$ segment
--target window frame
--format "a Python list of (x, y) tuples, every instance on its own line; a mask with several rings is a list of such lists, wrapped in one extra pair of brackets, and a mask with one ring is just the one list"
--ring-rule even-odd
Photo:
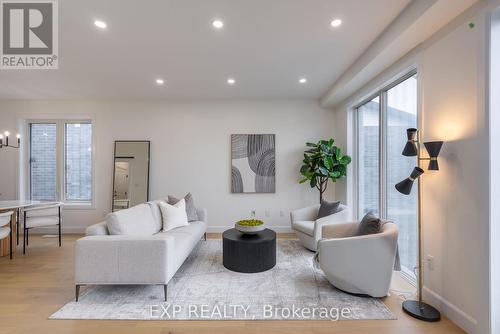
[[(48, 123), (56, 124), (56, 201), (62, 202), (65, 209), (95, 209), (95, 144), (95, 129), (93, 119), (85, 118), (81, 119), (66, 118), (62, 119), (35, 119), (27, 120), (27, 138), (28, 148), (27, 152), (28, 174), (27, 197), (31, 200), (31, 186), (32, 182), (31, 175), (31, 124), (46, 124)], [(76, 124), (74, 123), (85, 124), (91, 124), (92, 128), (91, 141), (91, 199), (88, 201), (82, 201), (68, 200), (66, 197), (66, 150), (66, 124)]]
[[(359, 125), (358, 109), (364, 105), (377, 97), (379, 97), (379, 168), (379, 210), (381, 217), (385, 217), (386, 211), (383, 204), (386, 203), (386, 193), (385, 189), (386, 179), (386, 171), (385, 160), (386, 154), (387, 114), (387, 95), (388, 91), (401, 83), (416, 75), (418, 79), (418, 72), (416, 68), (414, 68), (402, 75), (400, 75), (394, 80), (378, 89), (360, 102), (352, 106), (353, 114), (354, 156), (357, 158), (359, 154), (359, 140), (358, 123)], [(359, 164), (355, 164), (355, 182), (354, 203), (356, 215), (356, 218), (360, 219), (359, 214)], [(419, 123), (419, 113), (417, 110), (417, 126)]]
[[(359, 116), (358, 112), (359, 108), (379, 96), (379, 184), (378, 188), (379, 194), (379, 207), (380, 217), (385, 218), (387, 215), (387, 186), (386, 188), (387, 168), (386, 164), (387, 152), (387, 113), (388, 91), (414, 76), (418, 77), (417, 78), (417, 128), (419, 128), (420, 122), (420, 94), (418, 70), (415, 66), (411, 69), (396, 76), (387, 84), (382, 85), (369, 95), (361, 100), (361, 102), (357, 103), (351, 108), (352, 114), (353, 153), (355, 158), (353, 187), (354, 191), (352, 195), (353, 205), (356, 219), (361, 219), (359, 212), (359, 190), (360, 170), (358, 160), (360, 150), (359, 147)], [(412, 284), (416, 284), (416, 278), (411, 274), (401, 270), (401, 276)], [(418, 218), (418, 209), (416, 213)]]

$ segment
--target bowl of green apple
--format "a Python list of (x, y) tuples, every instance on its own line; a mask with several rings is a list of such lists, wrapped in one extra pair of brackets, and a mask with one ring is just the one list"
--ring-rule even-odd
[(251, 219), (247, 220), (241, 220), (235, 223), (235, 229), (245, 234), (255, 234), (265, 229), (265, 224), (263, 221), (255, 219)]

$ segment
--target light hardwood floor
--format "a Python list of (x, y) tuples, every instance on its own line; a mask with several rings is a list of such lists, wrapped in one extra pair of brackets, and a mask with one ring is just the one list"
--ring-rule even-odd
[[(108, 334), (147, 333), (175, 334), (182, 333), (288, 333), (335, 333), (352, 334), (357, 333), (378, 334), (405, 333), (403, 334), (422, 333), (432, 334), (465, 333), (447, 319), (437, 323), (426, 323), (415, 320), (403, 314), (400, 307), (401, 301), (397, 296), (387, 297), (384, 301), (399, 320), (351, 321), (178, 321), (137, 321), (73, 320), (48, 320), (48, 316), (74, 297), (73, 272), (73, 250), (74, 242), (79, 236), (65, 234), (62, 248), (57, 248), (57, 238), (31, 237), (27, 253), (24, 257), (20, 247), (11, 262), (7, 257), (0, 258), (0, 334), (29, 333), (104, 333)], [(220, 235), (208, 235), (214, 239)]]

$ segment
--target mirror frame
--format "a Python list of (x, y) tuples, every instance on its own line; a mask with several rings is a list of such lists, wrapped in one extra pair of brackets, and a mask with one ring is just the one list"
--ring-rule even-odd
[(115, 176), (115, 163), (117, 158), (131, 158), (129, 157), (116, 157), (116, 147), (118, 143), (147, 143), (148, 156), (147, 179), (147, 187), (146, 202), (150, 201), (149, 200), (150, 182), (150, 162), (151, 158), (150, 156), (151, 150), (150, 148), (151, 144), (150, 140), (114, 140), (113, 157), (113, 166), (112, 185), (111, 198), (112, 196), (111, 205), (111, 211), (109, 212), (114, 212), (114, 198)]

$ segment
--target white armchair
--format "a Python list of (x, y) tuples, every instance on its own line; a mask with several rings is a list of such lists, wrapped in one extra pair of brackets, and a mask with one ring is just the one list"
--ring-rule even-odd
[(318, 242), (319, 265), (330, 283), (339, 289), (349, 293), (367, 295), (374, 297), (385, 297), (389, 291), (397, 250), (398, 229), (394, 223), (388, 222), (383, 225), (381, 233), (360, 236), (356, 236), (359, 224), (355, 222), (336, 225), (323, 226), (323, 239)]
[(58, 226), (58, 232), (59, 246), (60, 248), (62, 243), (61, 226), (62, 222), (61, 211), (61, 207), (62, 203), (58, 202), (55, 202), (31, 207), (23, 209), (24, 217), (24, 223), (23, 246), (23, 254), (25, 254), (25, 250), (29, 243), (29, 230), (33, 228), (41, 227)]
[(0, 213), (0, 240), (4, 239), (8, 237), (9, 237), (9, 247), (10, 259), (12, 259), (12, 228), (12, 217), (14, 213), (13, 211), (10, 211), (6, 212)]
[(291, 222), (292, 228), (300, 240), (304, 247), (312, 251), (317, 251), (317, 243), (322, 237), (322, 227), (327, 225), (344, 223), (351, 220), (349, 210), (347, 206), (341, 204), (339, 207), (340, 211), (334, 214), (316, 220), (319, 211), (320, 205), (319, 204), (296, 210), (291, 212)]

